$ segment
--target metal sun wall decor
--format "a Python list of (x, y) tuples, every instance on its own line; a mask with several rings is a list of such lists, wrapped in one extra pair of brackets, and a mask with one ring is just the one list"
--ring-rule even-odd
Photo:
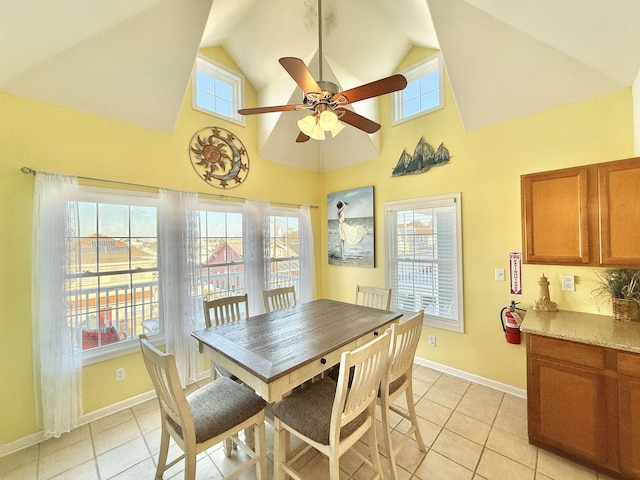
[(434, 150), (433, 147), (424, 141), (424, 136), (422, 136), (415, 148), (413, 155), (408, 154), (405, 148), (392, 172), (392, 177), (422, 173), (428, 171), (431, 167), (445, 164), (449, 162), (450, 156), (448, 149), (441, 143), (437, 150)]
[(194, 133), (189, 146), (189, 154), (192, 166), (200, 178), (214, 187), (224, 189), (233, 188), (239, 185), (247, 178), (249, 171), (249, 159), (245, 147), (237, 136), (224, 128), (216, 127), (206, 127)]

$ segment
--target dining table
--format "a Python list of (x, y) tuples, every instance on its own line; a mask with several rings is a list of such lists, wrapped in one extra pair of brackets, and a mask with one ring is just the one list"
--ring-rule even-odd
[(215, 364), (225, 368), (269, 402), (277, 401), (298, 386), (319, 375), (338, 363), (343, 352), (352, 350), (372, 340), (401, 318), (403, 312), (383, 310), (329, 299), (318, 299), (281, 310), (266, 313), (192, 332), (192, 336), (198, 341), (199, 351), (212, 359)]

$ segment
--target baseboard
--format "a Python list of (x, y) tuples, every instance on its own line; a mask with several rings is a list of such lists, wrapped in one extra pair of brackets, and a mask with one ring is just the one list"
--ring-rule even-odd
[[(151, 399), (156, 398), (155, 390), (146, 392), (89, 413), (79, 417), (78, 422), (78, 426), (82, 426), (113, 414), (125, 409), (130, 408)], [(37, 444), (44, 440), (43, 430), (6, 444), (0, 445), (0, 458), (4, 457), (11, 454)]]
[(480, 376), (442, 364), (437, 363), (420, 357), (415, 357), (415, 363), (447, 374), (456, 377), (510, 394), (517, 397), (525, 399), (527, 398), (527, 393), (525, 389), (519, 388)]

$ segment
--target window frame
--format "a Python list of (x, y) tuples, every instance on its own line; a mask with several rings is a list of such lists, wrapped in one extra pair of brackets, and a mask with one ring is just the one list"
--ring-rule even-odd
[(406, 78), (408, 83), (415, 81), (435, 71), (438, 71), (438, 94), (439, 100), (437, 105), (409, 116), (404, 116), (403, 111), (405, 89), (394, 92), (392, 96), (392, 125), (396, 125), (404, 122), (409, 121), (438, 110), (444, 108), (444, 79), (442, 55), (438, 52), (428, 57), (419, 63), (401, 72)]
[[(385, 232), (387, 243), (385, 258), (385, 269), (387, 286), (393, 288), (391, 267), (395, 262), (389, 256), (397, 252), (397, 224), (393, 224), (395, 230), (391, 231), (390, 214), (403, 210), (415, 210), (454, 205), (455, 209), (455, 231), (453, 236), (455, 253), (456, 277), (454, 298), (457, 308), (457, 318), (453, 320), (447, 320), (442, 317), (431, 316), (425, 312), (423, 324), (430, 326), (455, 332), (464, 333), (464, 309), (462, 241), (461, 218), (461, 192), (403, 200), (386, 202), (384, 206), (385, 224)], [(392, 309), (397, 308), (399, 293), (395, 287), (392, 298)], [(394, 271), (397, 276), (397, 267)]]
[[(202, 54), (198, 54), (194, 63), (192, 78), (192, 108), (197, 111), (228, 121), (244, 126), (246, 122), (243, 116), (238, 113), (238, 110), (242, 108), (244, 99), (244, 91), (245, 77), (241, 74), (221, 66)], [(218, 112), (201, 107), (197, 105), (197, 72), (200, 71), (213, 78), (224, 82), (232, 86), (232, 108), (233, 116), (227, 116)]]
[[(300, 283), (302, 279), (302, 274), (300, 234), (301, 222), (302, 220), (298, 210), (294, 209), (290, 209), (283, 207), (280, 208), (271, 206), (264, 215), (265, 229), (265, 236), (264, 269), (265, 275), (263, 281), (265, 290), (293, 285), (296, 290), (298, 297), (300, 294)], [(276, 217), (295, 218), (298, 224), (297, 232), (298, 236), (298, 249), (297, 256), (279, 257), (272, 257), (270, 254), (270, 242), (271, 238), (267, 234), (270, 228), (269, 225), (272, 217)], [(270, 280), (272, 276), (271, 269), (272, 265), (282, 262), (290, 262), (297, 261), (298, 265), (298, 276), (296, 280), (293, 280), (288, 284), (278, 282), (277, 284), (271, 283)]]
[[(159, 197), (157, 193), (124, 190), (111, 188), (104, 188), (92, 186), (79, 186), (77, 198), (73, 199), (74, 202), (87, 202), (120, 205), (155, 207), (156, 211), (156, 240), (159, 234), (157, 229), (159, 220), (158, 214), (159, 206)], [(137, 337), (127, 339), (93, 348), (82, 350), (82, 360), (83, 366), (90, 365), (119, 357), (139, 351), (139, 341)], [(158, 308), (159, 332), (149, 334), (149, 338), (155, 343), (160, 342), (164, 339), (164, 329), (162, 319)], [(157, 277), (159, 282), (159, 265), (156, 265)], [(133, 269), (129, 271), (136, 273)], [(136, 203), (131, 202), (135, 199)]]

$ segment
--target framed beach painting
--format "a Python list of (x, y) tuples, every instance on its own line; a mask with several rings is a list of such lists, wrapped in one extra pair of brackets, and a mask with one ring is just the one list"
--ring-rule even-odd
[(327, 194), (328, 238), (328, 261), (330, 265), (339, 265), (365, 267), (373, 268), (375, 264), (374, 237), (374, 211), (373, 186), (355, 189)]

